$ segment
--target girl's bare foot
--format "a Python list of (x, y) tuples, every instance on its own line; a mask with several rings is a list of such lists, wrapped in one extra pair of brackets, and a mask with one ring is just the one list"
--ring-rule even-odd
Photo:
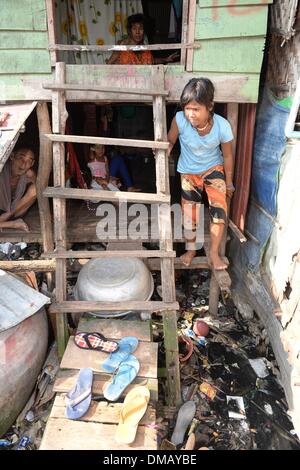
[(129, 192), (140, 192), (141, 190), (140, 188), (132, 187), (128, 187), (127, 190)]
[(212, 265), (215, 270), (222, 270), (227, 269), (228, 266), (226, 262), (224, 262), (220, 256), (218, 254), (210, 252), (210, 254), (209, 258)]
[(185, 266), (190, 266), (191, 263), (193, 258), (195, 257), (196, 253), (196, 251), (194, 250), (188, 250), (187, 252), (183, 254), (180, 258), (182, 262)]
[(29, 228), (27, 224), (22, 220), (24, 219), (17, 219), (14, 221), (12, 221), (12, 225), (11, 228), (22, 230), (26, 232), (29, 232)]

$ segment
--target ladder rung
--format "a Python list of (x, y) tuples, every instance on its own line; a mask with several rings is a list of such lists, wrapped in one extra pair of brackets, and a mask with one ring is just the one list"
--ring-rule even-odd
[(139, 95), (156, 96), (169, 96), (169, 91), (165, 90), (143, 89), (145, 90), (139, 89), (131, 89), (115, 87), (99, 86), (87, 85), (65, 84), (57, 84), (51, 83), (49, 84), (47, 83), (42, 85), (44, 89), (57, 90), (83, 91), (98, 92), (103, 92), (123, 94)]
[(170, 196), (165, 194), (149, 193), (126, 192), (86, 189), (54, 187), (48, 187), (44, 190), (43, 195), (49, 197), (67, 199), (96, 200), (115, 202), (128, 202), (155, 203), (170, 203)]
[[(199, 257), (194, 257), (189, 267), (184, 265), (179, 257), (174, 258), (174, 265), (175, 269), (185, 270), (190, 269), (210, 269), (210, 268), (207, 257), (203, 256)], [(148, 265), (151, 270), (156, 271), (160, 271), (161, 267), (160, 264), (160, 260), (156, 259), (149, 259), (148, 261)]]
[(168, 150), (169, 142), (157, 141), (140, 140), (132, 139), (124, 139), (103, 137), (83, 136), (60, 134), (44, 134), (45, 137), (54, 142), (67, 142), (87, 144), (97, 144), (121, 146), (129, 147), (146, 148), (165, 150)]
[(50, 313), (76, 313), (104, 311), (125, 311), (130, 310), (145, 311), (149, 311), (153, 312), (171, 310), (178, 310), (179, 306), (178, 302), (149, 301), (132, 301), (110, 302), (82, 301), (63, 301), (65, 302), (53, 303), (51, 304), (49, 309)]
[(94, 258), (107, 258), (126, 257), (149, 258), (175, 258), (176, 254), (175, 251), (151, 250), (121, 250), (91, 251), (78, 251), (71, 250), (67, 251), (60, 251), (46, 252), (41, 255), (42, 258)]

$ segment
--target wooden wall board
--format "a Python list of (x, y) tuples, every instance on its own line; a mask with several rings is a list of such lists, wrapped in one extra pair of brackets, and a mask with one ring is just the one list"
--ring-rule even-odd
[[(91, 367), (96, 372), (103, 372), (101, 369), (101, 364), (108, 356), (106, 353), (98, 351), (84, 350), (77, 347), (74, 341), (74, 337), (72, 335), (69, 339), (60, 367), (63, 369), (79, 369), (87, 367)], [(156, 378), (157, 374), (157, 361), (158, 345), (157, 343), (143, 342), (139, 342), (138, 348), (133, 353), (140, 362), (140, 370), (138, 374), (141, 377), (149, 377)]]
[(39, 451), (40, 450), (120, 450), (157, 450), (157, 433), (154, 429), (143, 426), (139, 426), (134, 443), (130, 445), (120, 444), (115, 441), (116, 425), (71, 420), (59, 418), (51, 418), (48, 421)]
[(51, 73), (50, 58), (49, 51), (40, 49), (31, 50), (28, 49), (24, 50), (0, 50), (0, 74), (20, 74), (24, 73), (28, 74)]
[(235, 38), (226, 38), (207, 40), (201, 41), (201, 49), (194, 50), (193, 72), (200, 71), (203, 76), (203, 71), (210, 72), (217, 72), (225, 74), (241, 73), (248, 74), (255, 73), (259, 74), (261, 69), (265, 39), (263, 35), (256, 37), (249, 37), (237, 39)]
[(0, 9), (1, 13), (0, 18), (0, 30), (32, 30), (47, 31), (46, 11), (45, 0), (16, 0), (10, 1), (4, 0), (0, 0)]
[[(260, 5), (253, 5), (251, 9), (249, 9), (249, 5), (240, 6), (237, 10), (238, 14), (233, 14), (228, 5), (219, 8), (211, 7), (206, 8), (198, 7), (196, 16), (195, 37), (196, 40), (232, 37), (236, 38), (248, 36), (265, 36), (267, 27), (268, 11), (267, 5), (263, 7)], [(260, 52), (258, 49), (256, 53)]]
[(47, 49), (48, 45), (48, 36), (47, 31), (20, 31), (16, 33), (15, 31), (0, 31), (0, 50), (4, 50), (6, 49), (10, 50), (15, 49)]

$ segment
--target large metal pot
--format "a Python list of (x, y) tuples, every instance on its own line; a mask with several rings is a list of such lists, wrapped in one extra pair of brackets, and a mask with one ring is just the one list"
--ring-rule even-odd
[[(125, 257), (127, 258), (93, 259), (86, 263), (79, 273), (76, 285), (75, 284), (74, 295), (76, 300), (97, 301), (118, 301), (123, 302), (132, 300), (139, 301), (145, 301), (150, 299), (153, 293), (154, 285), (152, 275), (141, 259)], [(121, 316), (130, 313), (130, 311), (102, 312), (93, 312), (94, 315), (101, 317)]]

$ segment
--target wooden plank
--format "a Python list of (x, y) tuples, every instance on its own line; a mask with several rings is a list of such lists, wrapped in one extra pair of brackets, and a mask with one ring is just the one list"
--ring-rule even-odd
[[(94, 86), (98, 85), (118, 87), (122, 86), (127, 88), (131, 86), (148, 89), (152, 86), (152, 79), (149, 75), (153, 66), (130, 66), (130, 76), (128, 76), (128, 69), (124, 65), (122, 72), (108, 75), (105, 71), (105, 65), (67, 65), (66, 68), (72, 67), (69, 76), (68, 82), (77, 83)], [(199, 72), (211, 79), (216, 86), (215, 101), (225, 103), (231, 102), (252, 103), (257, 103), (260, 74), (224, 73), (207, 72), (201, 67)], [(6, 74), (1, 75), (0, 100), (39, 100), (51, 101), (51, 93), (41, 86), (47, 80), (52, 83), (51, 74), (20, 74), (16, 75)], [(184, 85), (194, 74), (186, 72), (179, 65), (166, 65), (165, 70), (165, 88), (170, 90), (169, 102), (178, 102)], [(118, 97), (115, 93), (88, 92), (84, 94), (76, 91), (68, 91), (66, 95), (67, 100), (72, 102), (99, 101), (105, 101), (118, 102), (122, 101), (122, 96)], [(136, 102), (136, 95), (128, 95), (125, 102)], [(139, 98), (144, 102), (151, 102), (151, 96), (145, 95)], [(115, 70), (116, 66), (107, 68)], [(76, 74), (73, 67), (77, 67)]]
[[(50, 47), (55, 44), (56, 31), (55, 30), (55, 7), (54, 0), (46, 0), (46, 4), (47, 20), (48, 33), (49, 47)], [(56, 51), (50, 51), (50, 54), (51, 64), (54, 67), (57, 61), (57, 55)]]
[(51, 303), (50, 312), (63, 313), (61, 312), (79, 313), (104, 311), (111, 312), (130, 310), (157, 312), (164, 310), (173, 310), (179, 309), (179, 305), (176, 301), (171, 302), (149, 301), (133, 301), (111, 302), (82, 301), (81, 301), (63, 301)]
[(156, 90), (152, 89), (143, 89), (145, 90), (137, 89), (131, 89), (112, 87), (85, 85), (63, 84), (58, 85), (54, 84), (47, 84), (47, 83), (42, 85), (44, 89), (59, 90), (74, 90), (86, 92), (89, 91), (96, 91), (122, 94), (139, 95), (143, 95), (156, 96), (160, 95), (164, 96), (168, 96), (169, 92), (170, 91), (157, 89)]
[(43, 272), (54, 272), (56, 269), (56, 261), (54, 260), (13, 260), (11, 261), (0, 261), (0, 269), (10, 272), (22, 272), (26, 271)]
[(99, 137), (83, 136), (51, 134), (47, 134), (44, 136), (54, 142), (69, 142), (87, 144), (92, 144), (115, 145), (129, 147), (145, 148), (158, 149), (162, 149), (166, 150), (168, 147), (168, 142), (148, 141), (144, 140), (126, 139), (111, 138)]
[(43, 192), (49, 183), (53, 160), (52, 147), (51, 143), (42, 136), (46, 133), (51, 132), (51, 126), (47, 103), (43, 102), (44, 103), (38, 103), (37, 108), (37, 114), (39, 133), (40, 146), (39, 155), (39, 161), (36, 184), (37, 190), (37, 195), (39, 211), (41, 232), (43, 240), (43, 251), (50, 251), (54, 249), (53, 230), (51, 214), (50, 209), (49, 200), (43, 196)]
[(151, 250), (131, 250), (133, 251), (125, 250), (120, 251), (118, 250), (108, 251), (110, 250), (102, 251), (79, 251), (69, 250), (64, 252), (60, 251), (47, 252), (42, 254), (43, 258), (103, 258), (129, 257), (144, 258), (160, 258), (164, 257), (168, 258), (172, 258), (176, 257), (176, 253), (173, 251)]
[[(179, 269), (181, 270), (186, 269), (210, 269), (210, 266), (208, 262), (207, 257), (203, 256), (201, 257), (197, 257), (193, 258), (193, 259), (190, 266), (184, 266), (180, 258), (178, 257), (174, 259), (174, 265), (176, 270)], [(149, 270), (158, 271), (160, 270), (160, 260), (158, 259), (151, 259), (147, 260), (147, 266), (151, 269)], [(226, 257), (222, 257), (222, 259), (228, 263), (229, 262), (227, 258)]]
[[(84, 350), (77, 347), (74, 341), (74, 337), (70, 336), (65, 352), (60, 365), (61, 369), (79, 369), (89, 367), (94, 370), (92, 371), (106, 373), (101, 369), (101, 365), (108, 357), (107, 353), (90, 350)], [(139, 360), (140, 368), (138, 375), (140, 377), (156, 378), (157, 374), (157, 362), (158, 344), (150, 342), (139, 342), (137, 349), (133, 353), (135, 357)], [(107, 380), (109, 380), (111, 374), (107, 374)]]
[[(263, 52), (265, 43), (265, 36), (249, 37), (242, 38), (237, 41), (236, 38), (226, 38), (207, 40), (201, 40), (202, 49), (194, 51), (193, 66), (193, 71), (201, 71), (225, 73), (260, 73), (263, 56)], [(224, 56), (224, 50), (226, 50), (226, 54)]]
[[(182, 13), (182, 25), (181, 40), (182, 44), (183, 44), (187, 43), (188, 39), (188, 17), (189, 1), (187, 0), (183, 0)], [(187, 49), (183, 48), (182, 50), (181, 48), (181, 60), (180, 58), (181, 65), (185, 66)]]
[(143, 426), (139, 426), (134, 443), (130, 445), (120, 444), (115, 441), (116, 425), (79, 421), (64, 419), (57, 419), (51, 418), (48, 421), (39, 450), (107, 450), (113, 451), (114, 450), (157, 450), (157, 443), (156, 430)]
[(18, 31), (17, 33), (14, 31), (0, 31), (0, 50), (4, 50), (8, 49), (10, 50), (17, 49), (47, 49), (48, 45), (48, 38), (47, 31)]
[[(74, 369), (66, 369), (64, 370), (59, 370), (56, 376), (53, 391), (62, 393), (66, 393), (74, 387), (76, 383), (78, 375), (78, 370)], [(146, 386), (150, 391), (150, 397), (152, 401), (158, 401), (158, 381), (156, 378), (136, 377), (134, 381), (125, 389), (121, 396), (122, 398), (131, 390), (135, 387), (141, 385)], [(92, 391), (93, 395), (99, 397), (103, 396), (102, 392), (104, 383), (108, 381), (109, 375), (107, 374), (101, 374), (93, 373), (93, 380)]]
[(20, 0), (14, 0), (12, 8), (12, 2), (8, 2), (7, 0), (1, 0), (0, 6), (1, 10), (0, 21), (0, 29), (7, 30), (38, 30), (47, 31), (45, 3), (44, 0), (32, 0), (28, 1)]
[(219, 7), (226, 6), (230, 10), (232, 14), (236, 14), (237, 10), (235, 8), (243, 5), (252, 6), (259, 5), (263, 8), (268, 4), (274, 3), (273, 2), (273, 0), (201, 0), (198, 5), (199, 8), (205, 8), (213, 6), (217, 9)]
[[(55, 197), (53, 200), (54, 224), (55, 246), (66, 250), (66, 201)], [(58, 91), (52, 93), (52, 124), (53, 132), (58, 133), (64, 133), (67, 116), (65, 97), (63, 91)], [(53, 145), (53, 182), (55, 186), (65, 186), (65, 149), (63, 144), (55, 142)], [(66, 300), (66, 261), (62, 259), (57, 259), (57, 268), (55, 274), (55, 290), (56, 300), (59, 302)], [(56, 315), (56, 327), (58, 351), (59, 358), (63, 356), (68, 333), (65, 315)], [(57, 83), (65, 83), (65, 64), (61, 62), (57, 62), (55, 72), (55, 79)]]
[(113, 320), (109, 319), (104, 319), (88, 317), (81, 318), (78, 326), (77, 331), (93, 332), (97, 331), (102, 333), (106, 338), (118, 340), (123, 337), (130, 336), (134, 336), (140, 341), (151, 341), (150, 322), (148, 321), (125, 321), (121, 319), (115, 318)]
[[(195, 32), (195, 39), (199, 40), (236, 37), (255, 36), (265, 36), (267, 28), (268, 10), (267, 5), (263, 6), (259, 5), (249, 8), (249, 5), (239, 6), (236, 7), (236, 14), (232, 14), (231, 9), (227, 6), (217, 8), (213, 7), (204, 8), (202, 7), (197, 9)], [(259, 49), (255, 52), (259, 53)]]
[(14, 49), (12, 50), (0, 50), (0, 74), (18, 74), (22, 73), (26, 74), (35, 73), (51, 73), (50, 56), (47, 50), (36, 49), (33, 51), (29, 49), (26, 50)]
[(230, 218), (228, 225), (234, 235), (241, 243), (245, 243), (247, 240), (247, 239), (240, 230), (233, 222)]
[[(195, 34), (196, 11), (197, 3), (196, 5), (196, 0), (190, 0), (189, 5), (189, 11), (188, 16), (189, 14), (188, 23), (188, 42), (194, 42)], [(193, 69), (194, 55), (194, 51), (192, 50), (188, 50), (187, 53), (186, 70), (188, 71), (192, 71)]]
[[(121, 403), (113, 403), (105, 401), (101, 401), (99, 402), (92, 400), (91, 404), (87, 413), (81, 418), (79, 418), (80, 421), (101, 423), (108, 424), (118, 424), (123, 404)], [(55, 398), (49, 418), (62, 419), (66, 418), (65, 414), (66, 404), (65, 400), (66, 394), (57, 394)], [(140, 422), (140, 426), (147, 425), (151, 425), (151, 423), (155, 422), (156, 416), (156, 412), (153, 406), (149, 405), (144, 416), (142, 418)]]
[(71, 45), (61, 44), (56, 44), (52, 46), (48, 46), (50, 51), (66, 51), (89, 52), (100, 52), (127, 51), (129, 50), (137, 52), (145, 51), (170, 50), (184, 48), (182, 49), (187, 49), (197, 47), (193, 42), (184, 44), (180, 43), (155, 44), (133, 45), (83, 45), (75, 44)]
[(162, 194), (145, 193), (123, 192), (102, 191), (89, 189), (68, 188), (54, 187), (47, 187), (44, 192), (44, 196), (57, 198), (68, 199), (74, 199), (108, 201), (112, 201), (118, 202), (118, 201), (150, 203), (168, 203), (170, 200), (170, 196)]

